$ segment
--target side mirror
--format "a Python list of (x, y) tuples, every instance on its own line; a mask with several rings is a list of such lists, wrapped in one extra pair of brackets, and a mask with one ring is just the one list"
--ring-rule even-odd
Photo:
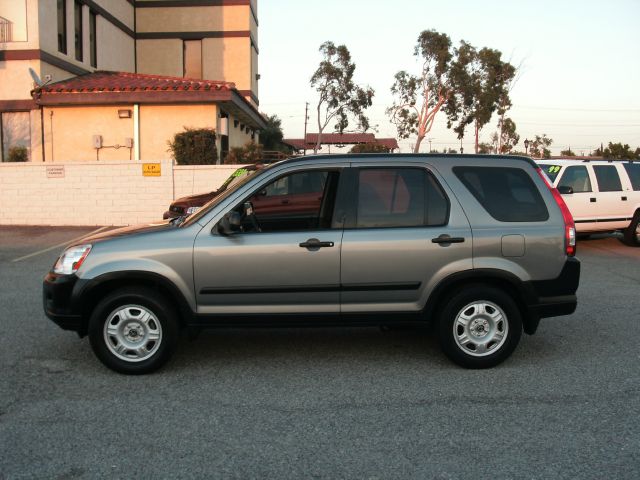
[(561, 194), (573, 194), (574, 192), (572, 187), (567, 185), (560, 185), (562, 186), (558, 186), (558, 192)]
[(217, 231), (222, 235), (226, 236), (233, 235), (237, 231), (241, 224), (241, 216), (237, 211), (233, 211), (224, 215), (217, 225)]

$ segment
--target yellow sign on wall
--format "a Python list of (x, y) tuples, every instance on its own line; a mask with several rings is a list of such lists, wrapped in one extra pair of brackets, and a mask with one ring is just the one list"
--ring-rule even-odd
[(142, 172), (143, 176), (161, 176), (161, 164), (159, 163), (143, 163), (142, 166)]

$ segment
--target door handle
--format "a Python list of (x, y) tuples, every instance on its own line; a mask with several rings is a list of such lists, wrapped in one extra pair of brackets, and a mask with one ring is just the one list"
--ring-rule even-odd
[(284, 205), (289, 204), (289, 200), (287, 199), (283, 199), (280, 203)]
[(441, 244), (462, 243), (465, 241), (465, 237), (452, 237), (446, 234), (443, 234), (438, 237), (431, 239), (432, 243)]
[(591, 197), (590, 200), (591, 203), (595, 203), (597, 201), (595, 197)]
[(627, 201), (627, 197), (625, 196), (623, 196), (621, 197), (622, 201)]
[(303, 248), (306, 248), (311, 250), (313, 249), (317, 249), (325, 247), (332, 247), (334, 246), (334, 242), (328, 241), (321, 241), (315, 238), (311, 238), (305, 242), (300, 243), (299, 246)]

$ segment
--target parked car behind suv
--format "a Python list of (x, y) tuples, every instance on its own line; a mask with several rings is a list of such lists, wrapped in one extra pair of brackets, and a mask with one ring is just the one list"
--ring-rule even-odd
[(563, 159), (538, 161), (543, 170), (559, 190), (574, 219), (578, 233), (587, 233), (622, 231), (626, 243), (633, 246), (640, 246), (640, 163), (631, 161), (602, 161)]
[(258, 170), (265, 166), (262, 164), (255, 164), (239, 168), (233, 172), (217, 190), (209, 192), (182, 197), (177, 199), (171, 203), (168, 210), (164, 212), (163, 219), (171, 219), (191, 215), (197, 211), (205, 204), (244, 178), (253, 174)]
[[(533, 161), (525, 157), (445, 155), (347, 155), (288, 160), (266, 167), (234, 184), (181, 223), (122, 229), (89, 237), (65, 250), (44, 280), (44, 310), (59, 326), (88, 336), (95, 354), (106, 366), (123, 373), (145, 373), (158, 369), (174, 352), (180, 329), (229, 326), (362, 325), (424, 324), (433, 321), (442, 350), (451, 360), (467, 368), (484, 368), (499, 364), (515, 350), (523, 331), (533, 335), (542, 317), (572, 314), (575, 309), (580, 266), (575, 256), (575, 230), (571, 216), (560, 196)], [(294, 190), (301, 193), (283, 199)]]

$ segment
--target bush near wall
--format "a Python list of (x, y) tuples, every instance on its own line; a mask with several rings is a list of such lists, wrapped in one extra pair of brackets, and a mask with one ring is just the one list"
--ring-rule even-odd
[(14, 146), (9, 149), (7, 159), (8, 162), (28, 162), (28, 149), (24, 146)]
[(216, 135), (215, 130), (203, 128), (199, 129), (185, 127), (185, 131), (175, 134), (173, 141), (169, 142), (169, 149), (178, 165), (211, 165), (216, 164), (218, 159), (216, 145)]
[(230, 164), (253, 164), (261, 161), (264, 156), (262, 145), (251, 142), (249, 142), (242, 147), (235, 147), (230, 150), (228, 155), (225, 160), (225, 163)]

